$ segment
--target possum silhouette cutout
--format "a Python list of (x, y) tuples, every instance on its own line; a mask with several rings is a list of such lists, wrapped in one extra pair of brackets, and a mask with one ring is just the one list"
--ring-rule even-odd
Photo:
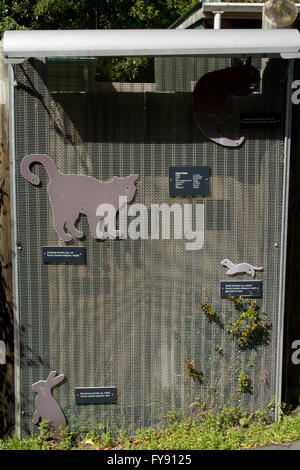
[(227, 101), (230, 96), (245, 97), (249, 95), (258, 89), (260, 81), (259, 71), (251, 64), (251, 58), (248, 58), (244, 65), (227, 68), (207, 73), (199, 79), (195, 86), (193, 94), (193, 111), (196, 124), (206, 137), (218, 144), (228, 147), (238, 147), (244, 142), (244, 136), (237, 140), (232, 140), (222, 136), (212, 127), (207, 118), (211, 116), (221, 123), (231, 118), (231, 115), (227, 113), (226, 108)]
[(46, 380), (41, 380), (33, 384), (32, 385), (32, 390), (38, 395), (35, 399), (35, 410), (33, 420), (33, 424), (38, 424), (40, 419), (47, 420), (54, 433), (55, 438), (61, 438), (61, 431), (66, 427), (66, 419), (59, 405), (51, 393), (52, 388), (56, 386), (64, 380), (65, 376), (62, 374), (56, 376), (56, 371), (52, 371)]
[[(53, 161), (48, 155), (38, 154), (32, 154), (27, 156), (22, 160), (20, 169), (23, 177), (34, 185), (40, 184), (40, 179), (29, 170), (32, 163), (41, 163), (45, 168), (50, 178), (50, 182), (48, 186), (48, 193), (50, 201), (52, 205), (55, 229), (60, 238), (66, 242), (72, 240), (72, 237), (79, 238), (83, 238), (83, 233), (76, 228), (75, 224), (80, 214), (86, 214), (93, 238), (105, 238), (105, 236), (99, 236), (98, 224), (104, 221), (108, 228), (108, 234), (113, 238), (121, 236), (120, 232), (115, 229), (115, 215), (120, 207), (120, 198), (125, 202), (130, 202), (134, 197), (136, 190), (135, 182), (139, 175), (132, 175), (122, 178), (115, 177), (110, 181), (103, 182), (89, 176), (72, 174), (64, 174), (58, 171)], [(100, 205), (111, 205), (116, 212), (108, 214), (101, 214), (98, 209)], [(66, 226), (70, 234), (65, 231)]]

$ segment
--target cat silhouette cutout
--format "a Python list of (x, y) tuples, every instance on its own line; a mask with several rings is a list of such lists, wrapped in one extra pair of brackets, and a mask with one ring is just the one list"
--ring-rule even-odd
[[(48, 194), (53, 210), (55, 230), (61, 239), (67, 242), (73, 238), (83, 238), (83, 232), (79, 231), (75, 225), (80, 214), (86, 214), (91, 231), (92, 237), (98, 239), (106, 238), (99, 235), (99, 229), (96, 228), (101, 221), (110, 222), (107, 226), (111, 232), (107, 233), (113, 238), (121, 236), (120, 232), (116, 230), (109, 218), (105, 219), (106, 214), (102, 214), (97, 207), (109, 204), (114, 208), (116, 214), (120, 207), (120, 197), (123, 202), (130, 202), (134, 197), (136, 190), (135, 182), (139, 176), (134, 174), (123, 178), (113, 177), (112, 180), (103, 182), (89, 176), (72, 174), (65, 174), (58, 171), (53, 160), (48, 155), (40, 154), (31, 154), (23, 158), (20, 168), (22, 176), (31, 183), (38, 186), (40, 182), (40, 178), (30, 171), (30, 166), (34, 163), (39, 163), (44, 166), (50, 178), (48, 186)], [(66, 232), (65, 228), (70, 232)]]
[(258, 89), (260, 82), (260, 77), (259, 72), (251, 63), (251, 58), (248, 58), (244, 65), (231, 67), (207, 73), (200, 78), (196, 84), (193, 93), (193, 112), (195, 121), (197, 126), (206, 137), (218, 144), (228, 147), (238, 147), (244, 142), (244, 136), (237, 140), (232, 140), (222, 136), (217, 132), (209, 122), (208, 117), (213, 117), (221, 124), (232, 117), (226, 110), (227, 101), (230, 96), (241, 97), (246, 97)]
[(37, 395), (35, 399), (35, 408), (33, 419), (33, 424), (38, 424), (40, 419), (48, 421), (50, 427), (56, 438), (61, 438), (61, 432), (66, 426), (66, 420), (60, 406), (52, 395), (52, 388), (56, 386), (64, 380), (65, 376), (62, 374), (56, 376), (56, 371), (51, 371), (47, 379), (45, 380), (41, 380), (32, 384), (32, 389)]

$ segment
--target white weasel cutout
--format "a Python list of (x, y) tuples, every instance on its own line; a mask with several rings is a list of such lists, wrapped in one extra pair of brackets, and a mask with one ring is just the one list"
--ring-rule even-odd
[(252, 265), (247, 263), (243, 263), (235, 264), (228, 259), (225, 259), (221, 261), (222, 265), (229, 268), (227, 272), (228, 275), (243, 274), (247, 274), (251, 276), (253, 278), (255, 277), (256, 271), (263, 271), (263, 267), (256, 267)]

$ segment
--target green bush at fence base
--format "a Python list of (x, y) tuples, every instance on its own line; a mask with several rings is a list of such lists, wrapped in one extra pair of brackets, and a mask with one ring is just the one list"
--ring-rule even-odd
[(181, 418), (179, 413), (171, 412), (166, 417), (166, 425), (162, 428), (141, 430), (137, 432), (135, 436), (127, 436), (124, 431), (120, 431), (118, 439), (113, 439), (110, 432), (101, 425), (83, 435), (78, 431), (71, 432), (66, 429), (61, 441), (54, 440), (46, 423), (42, 422), (40, 426), (40, 436), (21, 440), (10, 438), (0, 441), (0, 450), (67, 450), (71, 449), (94, 450), (122, 449), (127, 450), (221, 450), (248, 449), (269, 444), (287, 443), (300, 438), (300, 407), (290, 415), (281, 414), (281, 421), (269, 423), (262, 412), (244, 413), (238, 408), (223, 407), (216, 413), (202, 412), (194, 419), (187, 419)]

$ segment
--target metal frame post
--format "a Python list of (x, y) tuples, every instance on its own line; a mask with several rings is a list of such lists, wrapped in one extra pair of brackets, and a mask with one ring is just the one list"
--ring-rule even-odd
[(275, 418), (276, 420), (280, 419), (280, 411), (279, 407), (282, 399), (282, 386), (283, 364), (283, 346), (284, 328), (285, 306), (285, 293), (286, 271), (287, 240), (288, 226), (288, 213), (289, 191), (290, 158), (291, 152), (291, 133), (292, 107), (291, 94), (294, 69), (294, 60), (290, 60), (288, 66), (287, 80), (286, 101), (285, 129), (284, 150), (284, 162), (283, 185), (282, 227), (280, 251), (280, 275), (279, 294), (278, 317), (277, 346), (277, 357), (276, 364), (277, 368), (276, 375), (277, 379), (276, 384), (276, 393), (275, 397), (276, 403)]
[(14, 367), (15, 389), (15, 432), (17, 437), (21, 437), (21, 407), (20, 400), (21, 396), (20, 389), (20, 349), (19, 326), (19, 303), (18, 296), (19, 292), (18, 285), (18, 257), (17, 238), (16, 215), (16, 180), (15, 137), (15, 114), (14, 91), (15, 84), (14, 67), (11, 63), (8, 68), (9, 82), (9, 141), (10, 163), (10, 187), (11, 209), (12, 250), (12, 266), (13, 288), (14, 327)]

